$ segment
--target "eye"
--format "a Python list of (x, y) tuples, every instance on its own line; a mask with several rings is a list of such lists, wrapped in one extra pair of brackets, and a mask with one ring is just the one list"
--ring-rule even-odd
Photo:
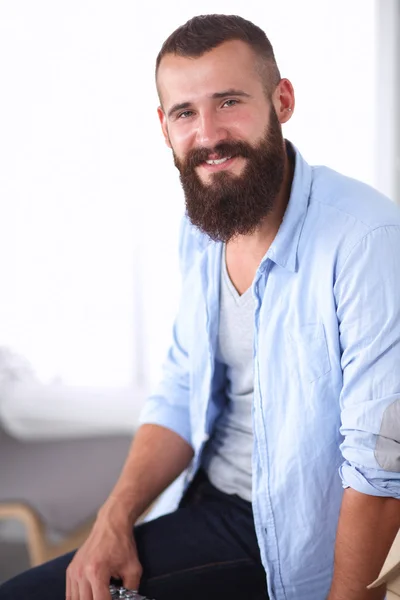
[(193, 111), (188, 110), (178, 114), (177, 118), (180, 119), (182, 118), (185, 119), (193, 115)]
[(239, 103), (239, 101), (235, 99), (229, 99), (224, 102), (223, 106), (225, 106), (229, 107), (234, 106)]

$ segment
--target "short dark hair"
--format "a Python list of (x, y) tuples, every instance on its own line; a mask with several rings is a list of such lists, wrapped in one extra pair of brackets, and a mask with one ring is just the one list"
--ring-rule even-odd
[(164, 42), (156, 60), (156, 78), (162, 58), (167, 54), (175, 54), (179, 56), (197, 58), (227, 41), (240, 40), (246, 43), (252, 48), (259, 60), (259, 70), (264, 82), (267, 93), (271, 93), (273, 87), (277, 85), (281, 77), (275, 58), (272, 46), (264, 31), (253, 23), (237, 15), (209, 14), (194, 17), (175, 30)]

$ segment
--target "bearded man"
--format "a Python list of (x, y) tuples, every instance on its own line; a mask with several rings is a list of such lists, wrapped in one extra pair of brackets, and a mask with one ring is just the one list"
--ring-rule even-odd
[[(166, 144), (171, 148), (185, 194), (186, 212), (181, 231), (182, 299), (173, 330), (173, 339), (158, 391), (146, 403), (138, 431), (117, 484), (99, 514), (89, 538), (79, 550), (18, 576), (0, 588), (0, 600), (107, 600), (111, 577), (155, 600), (376, 600), (385, 597), (382, 588), (368, 590), (366, 586), (376, 578), (400, 524), (400, 213), (393, 203), (371, 188), (324, 167), (310, 167), (293, 144), (283, 139), (281, 126), (292, 117), (295, 102), (292, 84), (280, 76), (271, 45), (262, 29), (238, 16), (208, 15), (193, 18), (167, 38), (157, 58), (156, 79), (160, 102), (158, 114)], [(138, 516), (169, 487), (162, 516), (134, 527)]]

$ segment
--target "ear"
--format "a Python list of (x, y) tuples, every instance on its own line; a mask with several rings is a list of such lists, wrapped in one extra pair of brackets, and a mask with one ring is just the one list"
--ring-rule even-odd
[(291, 83), (288, 79), (281, 79), (276, 88), (273, 94), (272, 100), (278, 119), (281, 124), (286, 123), (291, 117), (294, 111), (295, 103), (294, 89)]
[(161, 106), (159, 106), (157, 110), (157, 111), (161, 126), (166, 145), (170, 148), (172, 147), (170, 142), (167, 125), (166, 118), (166, 116)]

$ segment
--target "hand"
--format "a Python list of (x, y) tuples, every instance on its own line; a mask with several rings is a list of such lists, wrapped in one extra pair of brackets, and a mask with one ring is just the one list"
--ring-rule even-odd
[(111, 577), (122, 580), (124, 587), (136, 590), (138, 589), (142, 573), (142, 568), (138, 558), (132, 527), (126, 518), (122, 517), (115, 508), (109, 509), (104, 506), (87, 540), (78, 551), (67, 569), (66, 580), (66, 600), (110, 600), (109, 586)]

